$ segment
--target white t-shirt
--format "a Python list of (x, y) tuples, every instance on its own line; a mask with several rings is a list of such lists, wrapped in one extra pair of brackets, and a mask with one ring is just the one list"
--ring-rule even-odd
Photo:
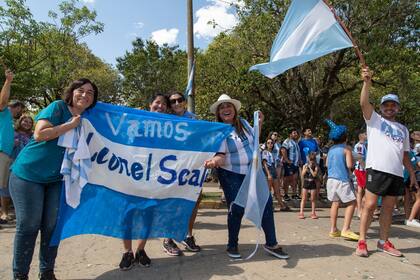
[(410, 148), (409, 143), (409, 133), (406, 127), (399, 123), (386, 120), (374, 111), (371, 116), (370, 120), (366, 120), (367, 128), (367, 135), (369, 148), (367, 150), (366, 168), (371, 168), (375, 170), (392, 174), (403, 178), (403, 156), (405, 151), (409, 151)]

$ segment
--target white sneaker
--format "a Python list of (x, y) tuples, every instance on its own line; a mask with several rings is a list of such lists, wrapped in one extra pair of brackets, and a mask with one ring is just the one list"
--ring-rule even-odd
[(420, 222), (418, 220), (414, 219), (413, 220), (409, 221), (411, 220), (406, 220), (406, 225), (409, 226), (416, 227), (420, 228)]

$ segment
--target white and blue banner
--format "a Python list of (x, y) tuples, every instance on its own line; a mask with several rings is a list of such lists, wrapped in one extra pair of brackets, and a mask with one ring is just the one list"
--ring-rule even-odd
[[(167, 114), (154, 113), (97, 102), (96, 106), (84, 114), (77, 141), (64, 147), (68, 147), (62, 169), (66, 183), (62, 196), (56, 230), (54, 234), (52, 244), (58, 244), (60, 240), (79, 234), (99, 234), (128, 240), (164, 237), (183, 240), (187, 233), (189, 220), (206, 176), (206, 171), (203, 166), (204, 161), (212, 157), (218, 150), (220, 145), (232, 130), (232, 126), (220, 123), (201, 121), (182, 118)], [(77, 176), (87, 177), (83, 180), (77, 180)], [(72, 167), (69, 161), (78, 161)], [(83, 156), (77, 149), (85, 151)], [(78, 175), (70, 176), (73, 171)]]
[(250, 71), (256, 70), (260, 72), (268, 78), (273, 78), (287, 70), (311, 60), (315, 59), (330, 53), (336, 51), (353, 46), (352, 41), (337, 21), (334, 15), (328, 6), (321, 0), (294, 0), (288, 10), (280, 30), (275, 39), (271, 49), (269, 63), (258, 64), (251, 67)]

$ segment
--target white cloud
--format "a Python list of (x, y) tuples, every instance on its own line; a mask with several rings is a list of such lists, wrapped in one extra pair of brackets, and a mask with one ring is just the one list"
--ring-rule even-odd
[(166, 43), (170, 46), (174, 46), (177, 42), (177, 38), (179, 31), (178, 29), (174, 28), (171, 29), (162, 29), (152, 32), (152, 36), (151, 39), (156, 42), (159, 46), (161, 46)]
[(95, 2), (95, 0), (83, 0), (81, 1), (85, 4), (94, 4)]
[(134, 24), (136, 29), (142, 29), (144, 27), (144, 23), (142, 22), (135, 22)]
[(241, 0), (208, 0), (211, 4), (201, 8), (197, 10), (196, 14), (197, 20), (194, 25), (194, 32), (198, 38), (210, 39), (216, 36), (220, 33), (231, 29), (238, 24), (238, 20), (235, 14), (229, 11), (233, 6), (231, 5), (238, 5), (240, 8), (243, 3)]

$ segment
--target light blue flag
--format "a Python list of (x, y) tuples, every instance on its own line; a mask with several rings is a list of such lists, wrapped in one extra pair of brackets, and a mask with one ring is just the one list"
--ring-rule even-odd
[(270, 62), (255, 65), (250, 68), (250, 71), (257, 70), (267, 77), (272, 78), (294, 67), (332, 52), (353, 46), (352, 42), (335, 18), (329, 7), (321, 0), (293, 0), (278, 34), (275, 39), (270, 54)]
[(194, 61), (192, 67), (190, 71), (187, 85), (186, 89), (184, 93), (184, 96), (186, 99), (189, 98), (187, 97), (192, 95), (192, 90), (194, 78), (195, 72), (195, 63)]
[[(206, 176), (206, 171), (203, 165), (204, 161), (214, 156), (223, 140), (232, 132), (232, 126), (226, 124), (187, 119), (167, 114), (153, 113), (99, 102), (96, 106), (83, 114), (81, 127), (63, 138), (60, 142), (69, 149), (62, 166), (62, 172), (68, 179), (63, 189), (56, 229), (51, 244), (58, 244), (60, 240), (76, 235), (85, 234), (99, 234), (128, 240), (164, 237), (183, 240), (187, 234), (189, 221)], [(84, 180), (76, 180), (79, 175)], [(80, 139), (74, 139), (78, 134)]]
[(236, 197), (234, 203), (244, 208), (244, 217), (251, 221), (260, 230), (261, 226), (264, 210), (270, 195), (267, 179), (263, 171), (261, 161), (261, 157), (259, 149), (259, 117), (258, 112), (254, 112), (254, 136), (253, 159), (246, 176)]

